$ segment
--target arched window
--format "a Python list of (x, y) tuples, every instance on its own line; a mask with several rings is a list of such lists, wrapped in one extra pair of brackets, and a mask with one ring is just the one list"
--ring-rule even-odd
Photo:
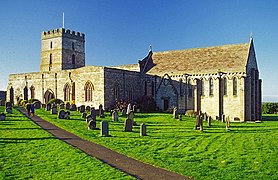
[(193, 87), (191, 79), (189, 79), (188, 82), (188, 97), (193, 97)]
[(65, 83), (64, 90), (64, 101), (70, 101), (70, 87), (68, 83), (66, 85)]
[(180, 96), (183, 96), (184, 93), (183, 88), (183, 84), (182, 79), (179, 80), (180, 92)]
[(75, 50), (74, 42), (72, 42), (72, 50)]
[(85, 102), (89, 102), (93, 100), (93, 92), (94, 88), (92, 83), (90, 82), (92, 81), (87, 81), (84, 88), (85, 92)]
[(227, 95), (227, 79), (226, 76), (223, 80), (223, 95)]
[(73, 82), (72, 85), (72, 100), (75, 101), (75, 82)]
[(128, 101), (132, 101), (133, 99), (133, 87), (130, 85), (128, 85), (127, 88), (127, 99)]
[(155, 92), (155, 84), (153, 80), (152, 82), (152, 96), (154, 96)]
[(233, 79), (233, 95), (236, 96), (237, 94), (237, 79), (235, 76)]
[(113, 91), (114, 95), (114, 100), (120, 100), (120, 85), (118, 84), (117, 83), (114, 87)]
[(147, 81), (144, 81), (144, 95), (147, 96), (148, 95), (147, 88)]
[(34, 86), (31, 86), (30, 89), (31, 95), (31, 99), (34, 99), (35, 97), (35, 90)]
[(213, 95), (213, 79), (211, 77), (209, 80), (209, 95)]
[(204, 79), (201, 79), (201, 88), (200, 86), (201, 90), (201, 96), (204, 96)]
[(25, 92), (23, 92), (24, 96), (24, 100), (28, 100), (28, 90), (27, 86), (25, 86), (23, 91)]
[(50, 48), (51, 50), (53, 46), (52, 45), (52, 40), (50, 43)]
[(75, 65), (75, 55), (73, 53), (72, 58), (72, 64)]

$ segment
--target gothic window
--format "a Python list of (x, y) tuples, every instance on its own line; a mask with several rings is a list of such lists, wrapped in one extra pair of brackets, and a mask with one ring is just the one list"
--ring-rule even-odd
[(127, 100), (132, 101), (133, 99), (133, 87), (130, 85), (128, 85), (127, 90)]
[(147, 90), (147, 81), (144, 81), (144, 95), (147, 96), (148, 95)]
[(183, 84), (182, 79), (179, 80), (180, 92), (180, 96), (183, 96), (184, 93), (183, 88)]
[(204, 79), (201, 79), (201, 86), (200, 84), (201, 92), (201, 96), (204, 96)]
[(190, 78), (188, 81), (188, 95), (189, 97), (193, 97), (193, 88), (192, 83)]
[(31, 86), (30, 89), (31, 95), (31, 99), (34, 99), (35, 97), (35, 90), (34, 86)]
[(213, 95), (213, 79), (211, 77), (209, 80), (209, 95)]
[(52, 45), (52, 40), (50, 43), (50, 48), (51, 50), (53, 46)]
[(233, 95), (236, 96), (237, 94), (237, 79), (235, 76), (233, 79)]
[(89, 102), (93, 100), (93, 92), (94, 88), (92, 83), (90, 82), (92, 81), (87, 81), (84, 88), (85, 92), (85, 102)]
[(154, 96), (155, 92), (155, 84), (153, 80), (152, 82), (152, 96)]
[(64, 101), (70, 101), (70, 87), (68, 83), (66, 85), (65, 83), (64, 90)]
[(24, 89), (24, 93), (23, 91), (24, 96), (24, 100), (28, 100), (28, 89), (25, 85)]
[(72, 44), (72, 50), (75, 50), (74, 43), (73, 41)]
[(73, 53), (72, 58), (72, 64), (75, 65), (75, 55)]
[(72, 100), (75, 101), (75, 82), (73, 82), (72, 85)]
[(113, 91), (114, 95), (114, 99), (116, 100), (120, 100), (120, 85), (118, 84), (116, 84), (113, 90), (114, 92)]
[(227, 95), (227, 78), (224, 78), (223, 81), (223, 95)]

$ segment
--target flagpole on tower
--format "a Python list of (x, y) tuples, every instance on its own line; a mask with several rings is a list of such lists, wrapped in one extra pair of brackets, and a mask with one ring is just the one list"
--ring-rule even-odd
[(64, 13), (63, 11), (63, 15), (62, 24), (63, 29), (64, 27)]

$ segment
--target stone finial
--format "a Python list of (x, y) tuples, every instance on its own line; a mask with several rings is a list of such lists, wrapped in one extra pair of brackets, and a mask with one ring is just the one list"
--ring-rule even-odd
[(250, 35), (250, 39), (253, 39), (253, 33), (251, 31)]

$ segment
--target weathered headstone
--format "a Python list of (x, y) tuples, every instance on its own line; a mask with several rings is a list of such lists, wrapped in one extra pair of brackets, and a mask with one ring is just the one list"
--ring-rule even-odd
[(12, 107), (7, 107), (6, 110), (7, 113), (10, 114), (12, 113)]
[(96, 111), (93, 107), (91, 110), (91, 114), (90, 114), (93, 120), (96, 121), (97, 112)]
[(60, 109), (65, 109), (65, 105), (64, 104), (60, 104)]
[(133, 127), (133, 121), (132, 120), (128, 118), (128, 119), (125, 120), (124, 126), (124, 130), (127, 132), (131, 132)]
[(127, 113), (126, 115), (126, 109), (122, 109), (122, 116), (125, 117), (126, 117)]
[(0, 113), (0, 120), (5, 120), (6, 119), (6, 115), (4, 113)]
[(112, 113), (112, 120), (114, 121), (118, 121), (118, 114), (117, 110), (114, 110)]
[(196, 121), (195, 130), (199, 129), (200, 127), (200, 115), (196, 115)]
[(134, 125), (134, 117), (135, 115), (133, 111), (131, 110), (128, 115), (128, 119), (130, 119)]
[(64, 117), (64, 119), (70, 119), (70, 111), (66, 111)]
[(59, 119), (64, 119), (65, 117), (65, 111), (64, 110), (60, 110), (58, 116)]
[(88, 124), (88, 128), (89, 130), (96, 129), (96, 121), (91, 120), (87, 119), (89, 120)]
[(101, 132), (100, 130), (101, 133), (101, 136), (109, 136), (109, 131), (108, 122), (107, 121), (102, 121), (100, 124), (101, 128)]
[(199, 116), (199, 118), (200, 124), (199, 122), (200, 126), (200, 131), (203, 132), (203, 116), (201, 116), (203, 115)]
[(5, 107), (5, 108), (10, 107), (12, 107), (12, 103), (10, 102), (6, 102)]
[(35, 103), (34, 101), (34, 106), (36, 109), (40, 109), (42, 106), (41, 102), (40, 101), (36, 101)]
[(85, 111), (85, 105), (81, 105), (80, 108), (80, 113), (84, 113)]
[(146, 132), (146, 127), (145, 123), (142, 123), (140, 126), (140, 136), (146, 136), (147, 135)]
[(50, 111), (51, 109), (51, 104), (49, 102), (46, 106), (46, 111)]
[(175, 106), (173, 109), (173, 118), (178, 119), (177, 108)]
[(208, 118), (208, 127), (211, 127), (212, 117), (210, 115)]
[(71, 111), (76, 111), (77, 109), (76, 105), (74, 104), (72, 104), (70, 108)]
[(205, 121), (209, 120), (208, 119), (207, 113), (204, 113), (203, 116), (203, 120)]
[(91, 115), (90, 116), (89, 114), (86, 118), (86, 123), (89, 123), (91, 121), (96, 121), (94, 120), (93, 119)]
[(133, 105), (132, 108), (133, 112), (138, 112), (136, 111), (137, 109), (136, 105)]
[(99, 116), (100, 118), (104, 118), (105, 117), (104, 114), (103, 106), (101, 105), (99, 105)]
[(52, 114), (57, 114), (57, 107), (55, 106), (53, 107), (52, 108)]
[(70, 110), (71, 106), (70, 103), (66, 103), (66, 110)]
[(127, 107), (127, 113), (128, 115), (131, 111), (131, 104), (129, 103)]
[(82, 113), (82, 117), (84, 120), (87, 116), (87, 113), (85, 112)]
[(91, 111), (91, 107), (90, 106), (86, 106), (86, 111)]

